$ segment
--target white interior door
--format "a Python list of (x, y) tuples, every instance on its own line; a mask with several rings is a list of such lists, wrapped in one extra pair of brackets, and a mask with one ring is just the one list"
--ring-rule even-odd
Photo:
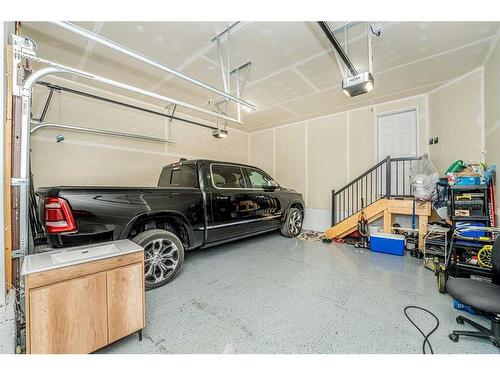
[[(377, 116), (377, 130), (378, 138), (377, 143), (378, 157), (379, 161), (389, 156), (393, 158), (417, 156), (417, 114), (415, 109), (407, 111), (384, 115)], [(410, 162), (392, 162), (391, 191), (393, 195), (405, 195), (410, 193)]]
[(378, 157), (379, 161), (389, 156), (394, 158), (399, 157), (417, 156), (417, 128), (416, 109), (385, 115), (377, 116), (378, 150)]

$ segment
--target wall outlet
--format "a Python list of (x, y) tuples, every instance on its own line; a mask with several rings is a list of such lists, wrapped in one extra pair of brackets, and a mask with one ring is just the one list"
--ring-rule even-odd
[(437, 137), (432, 137), (430, 138), (429, 139), (429, 145), (437, 144), (439, 140), (439, 138)]

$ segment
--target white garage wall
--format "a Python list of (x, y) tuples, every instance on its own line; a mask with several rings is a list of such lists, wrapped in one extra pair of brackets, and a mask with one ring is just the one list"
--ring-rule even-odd
[(430, 146), (430, 155), (438, 171), (443, 174), (451, 163), (455, 160), (463, 160), (467, 162), (482, 162), (484, 147), (484, 122), (483, 99), (483, 68), (479, 68), (457, 79), (434, 90), (429, 93), (430, 137), (439, 137), (439, 143)]
[(250, 162), (268, 171), (284, 186), (293, 188), (302, 193), (306, 202), (306, 220), (304, 225), (306, 229), (325, 230), (330, 226), (331, 210), (331, 190), (340, 188), (376, 163), (376, 136), (375, 119), (377, 114), (408, 108), (417, 108), (419, 115), (419, 154), (428, 153), (428, 118), (426, 94), (321, 117), (256, 132), (250, 134)]
[(281, 127), (276, 129), (275, 153), (276, 179), (283, 185), (294, 189), (303, 193), (307, 197), (307, 157), (306, 153), (308, 144), (304, 141), (307, 137), (306, 123), (299, 123), (293, 126)]
[[(494, 164), (500, 169), (500, 107), (499, 103), (500, 99), (500, 43), (496, 40), (491, 52), (486, 61), (484, 69), (484, 86), (485, 138), (486, 158), (487, 164)], [(495, 192), (498, 203), (500, 200), (500, 185), (497, 183)], [(497, 207), (497, 215), (500, 215), (500, 211)]]
[[(418, 115), (418, 148), (420, 156), (427, 152), (442, 175), (450, 163), (458, 158), (467, 161), (481, 161), (485, 140), (483, 101), (486, 100), (487, 117), (486, 144), (489, 152), (488, 161), (498, 164), (500, 160), (498, 144), (500, 140), (500, 112), (497, 102), (500, 90), (500, 50), (498, 46), (491, 55), (490, 62), (485, 69), (488, 77), (484, 79), (483, 68), (479, 68), (437, 88), (428, 93), (316, 118), (271, 129), (254, 132), (250, 136), (250, 162), (271, 172), (282, 185), (293, 188), (303, 193), (306, 204), (306, 220), (304, 225), (306, 229), (325, 230), (330, 226), (331, 208), (331, 190), (340, 188), (376, 163), (376, 115), (416, 107)], [(439, 144), (429, 146), (428, 137), (439, 137)], [(302, 144), (297, 138), (303, 132)], [(482, 91), (486, 80), (486, 94)], [(294, 161), (287, 165), (286, 160)]]
[(308, 155), (307, 159), (308, 185), (308, 207), (312, 209), (320, 209), (329, 208), (331, 202), (330, 195), (332, 186), (344, 186), (347, 182), (349, 163), (336, 161), (344, 161), (348, 150), (348, 144), (346, 141), (349, 134), (348, 123), (348, 113), (342, 113), (331, 117), (308, 121)]
[[(39, 130), (32, 138), (32, 168), (36, 187), (55, 185), (100, 185), (123, 186), (155, 186), (157, 182), (162, 166), (178, 160), (182, 157), (191, 158), (207, 158), (248, 163), (249, 153), (249, 134), (242, 131), (230, 130), (227, 138), (219, 140), (211, 136), (211, 130), (175, 120), (169, 126), (168, 119), (150, 114), (69, 94), (55, 94), (45, 121), (104, 129), (108, 129), (172, 139), (176, 144), (166, 144), (52, 129)], [(95, 88), (60, 79), (51, 79), (55, 83), (92, 93), (146, 107), (160, 112), (163, 107), (148, 105)], [(45, 87), (36, 86), (33, 104), (33, 116), (38, 117), (42, 110), (48, 91)], [(55, 137), (60, 134), (65, 137), (65, 141), (57, 143)]]
[(251, 164), (261, 168), (274, 177), (276, 176), (276, 161), (274, 149), (275, 149), (276, 129), (270, 129), (268, 130), (251, 134), (249, 147), (250, 151), (250, 155), (249, 156)]
[(308, 181), (306, 226), (315, 229), (322, 230), (327, 228), (331, 220), (331, 193), (332, 187), (338, 188), (348, 183), (348, 177), (351, 159), (345, 159), (349, 151), (349, 123), (350, 113), (344, 113), (325, 118), (308, 121), (308, 136), (307, 175)]

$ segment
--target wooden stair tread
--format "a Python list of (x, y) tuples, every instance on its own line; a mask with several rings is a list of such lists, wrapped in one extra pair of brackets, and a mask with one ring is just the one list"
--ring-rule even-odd
[[(329, 239), (337, 238), (341, 238), (351, 233), (357, 229), (359, 214), (354, 214), (329, 229), (325, 232), (325, 236)], [(364, 208), (365, 217), (367, 218), (369, 222), (375, 220), (375, 216), (379, 215), (378, 217), (382, 216), (384, 211), (387, 207), (388, 203), (388, 199), (384, 198), (376, 201)]]
[[(413, 199), (390, 199), (384, 198), (376, 201), (364, 208), (364, 213), (369, 223), (384, 216), (385, 221), (386, 217), (392, 220), (392, 214), (407, 215), (413, 215)], [(325, 236), (329, 239), (340, 238), (344, 237), (353, 232), (357, 229), (358, 222), (361, 211), (354, 214), (325, 231)], [(431, 205), (428, 201), (422, 204), (416, 202), (415, 209), (415, 215), (421, 217), (427, 217), (431, 215)], [(384, 223), (384, 228), (392, 227), (392, 223)], [(419, 225), (420, 230), (424, 230), (423, 225)], [(423, 233), (419, 234), (422, 238)]]

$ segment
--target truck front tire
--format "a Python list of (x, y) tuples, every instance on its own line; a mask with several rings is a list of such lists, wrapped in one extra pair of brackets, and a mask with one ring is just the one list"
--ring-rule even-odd
[(144, 255), (145, 259), (144, 266), (144, 270), (145, 286), (146, 290), (151, 290), (162, 286), (173, 280), (179, 272), (182, 266), (184, 259), (184, 246), (178, 237), (172, 233), (164, 230), (156, 229), (143, 231), (131, 240), (144, 248)]
[(285, 216), (285, 220), (282, 224), (281, 230), (281, 234), (286, 237), (292, 238), (298, 236), (302, 230), (303, 218), (303, 212), (299, 209), (295, 207), (291, 207)]

